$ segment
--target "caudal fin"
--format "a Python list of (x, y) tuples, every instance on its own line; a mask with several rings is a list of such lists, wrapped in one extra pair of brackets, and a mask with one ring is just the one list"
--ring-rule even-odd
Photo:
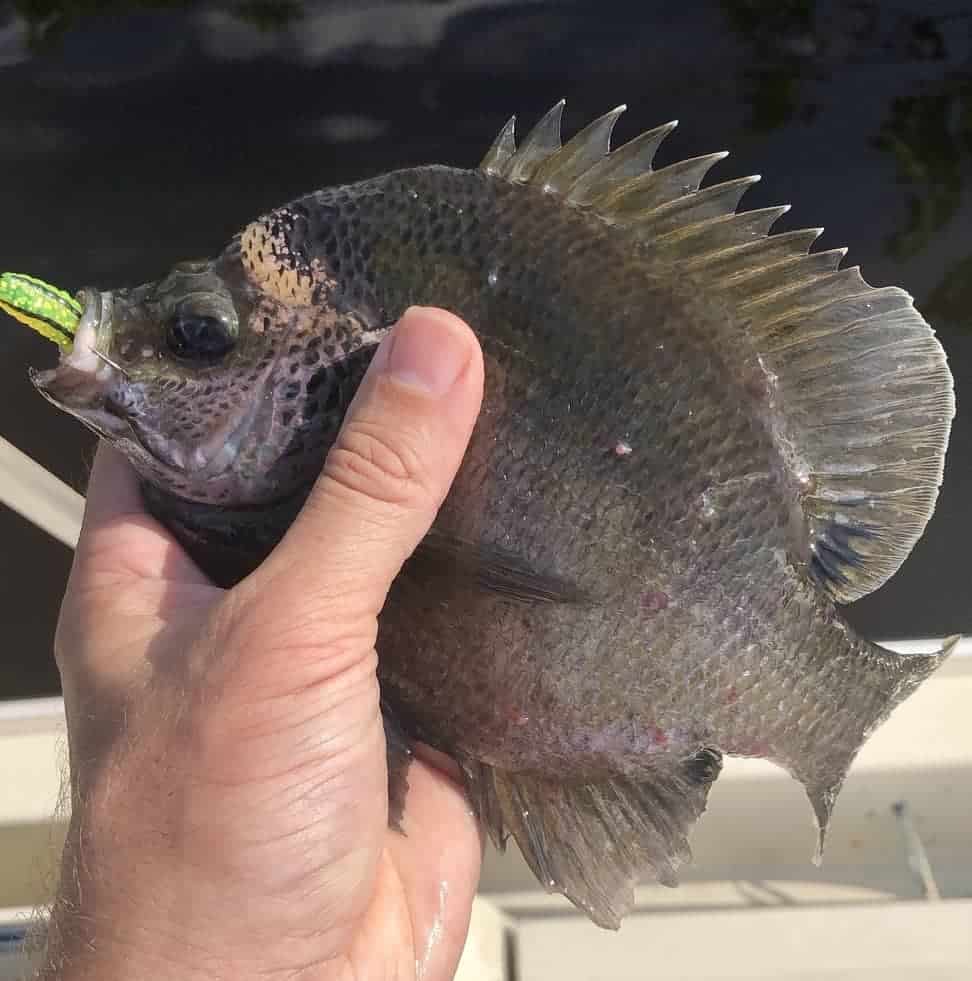
[(702, 749), (692, 757), (672, 762), (658, 772), (638, 781), (617, 777), (594, 783), (568, 783), (531, 774), (514, 774), (473, 762), (464, 767), (470, 796), (494, 844), (501, 849), (512, 834), (535, 876), (548, 891), (561, 893), (602, 927), (616, 929), (633, 904), (633, 887), (639, 879), (652, 875), (664, 885), (677, 885), (677, 868), (691, 858), (687, 833), (704, 810), (708, 791), (721, 769), (722, 755), (714, 749)]
[(845, 707), (846, 721), (824, 751), (818, 739), (808, 740), (785, 762), (795, 777), (802, 782), (811, 804), (818, 829), (818, 839), (814, 862), (819, 865), (822, 861), (826, 834), (836, 799), (852, 762), (867, 739), (909, 695), (945, 661), (960, 640), (958, 635), (945, 640), (941, 650), (926, 654), (902, 655), (868, 642), (860, 641), (862, 650), (852, 656), (859, 656), (862, 675), (858, 696), (849, 696)]

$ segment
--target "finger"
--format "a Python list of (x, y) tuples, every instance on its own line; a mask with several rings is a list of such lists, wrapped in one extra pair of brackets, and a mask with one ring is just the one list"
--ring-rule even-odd
[(218, 592), (173, 539), (144, 509), (136, 474), (123, 455), (102, 440), (98, 446), (87, 489), (83, 525), (58, 623), (55, 648), (69, 714), (80, 698), (91, 696), (105, 701), (107, 690), (122, 691), (145, 668), (145, 651), (164, 621), (191, 620), (196, 609)]
[(313, 596), (322, 618), (374, 616), (380, 609), (393, 578), (430, 527), (458, 469), (480, 409), (483, 389), (483, 358), (474, 334), (461, 320), (443, 310), (411, 307), (378, 349), (307, 503), (286, 537), (247, 586), (266, 596), (268, 583), (275, 582), (275, 603), (285, 605), (292, 599)]
[(409, 899), (416, 950), (419, 956), (419, 977), (453, 977), (467, 936), (471, 908), (478, 884), (484, 844), (482, 828), (460, 784), (416, 760), (408, 770), (409, 789), (402, 825), (403, 834), (390, 833), (387, 845)]
[(99, 441), (87, 489), (84, 522), (84, 528), (89, 534), (119, 518), (134, 515), (142, 515), (145, 511), (142, 501), (135, 472), (124, 456), (103, 441)]
[(85, 572), (95, 571), (100, 576), (124, 576), (199, 584), (210, 582), (164, 528), (146, 512), (136, 473), (124, 456), (102, 440), (97, 450), (87, 491), (83, 526), (77, 549), (76, 564)]

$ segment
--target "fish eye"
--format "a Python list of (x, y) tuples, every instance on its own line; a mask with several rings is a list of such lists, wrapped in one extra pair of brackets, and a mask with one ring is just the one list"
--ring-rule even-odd
[(179, 311), (172, 315), (166, 324), (165, 335), (166, 344), (171, 354), (181, 360), (206, 364), (218, 361), (230, 351), (234, 343), (234, 336), (228, 324), (219, 317), (208, 314)]

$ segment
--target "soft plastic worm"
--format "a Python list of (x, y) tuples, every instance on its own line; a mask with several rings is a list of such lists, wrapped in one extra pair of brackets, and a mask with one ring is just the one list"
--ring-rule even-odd
[(33, 329), (46, 338), (65, 348), (72, 344), (77, 326), (83, 311), (80, 303), (68, 293), (38, 279), (24, 274), (6, 272), (0, 275), (0, 308), (17, 320)]

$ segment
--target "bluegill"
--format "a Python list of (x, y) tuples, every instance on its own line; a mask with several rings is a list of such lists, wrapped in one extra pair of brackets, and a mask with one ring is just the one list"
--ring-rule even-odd
[[(876, 727), (949, 653), (901, 657), (855, 635), (838, 608), (884, 584), (909, 553), (934, 509), (954, 407), (952, 382), (942, 348), (904, 290), (868, 287), (857, 268), (841, 268), (844, 250), (811, 252), (819, 228), (770, 234), (784, 208), (736, 210), (753, 177), (701, 186), (721, 152), (652, 169), (655, 152), (674, 126), (661, 126), (612, 151), (613, 110), (561, 145), (559, 103), (516, 147), (511, 120), (475, 171), (429, 165), (308, 194), (252, 222), (214, 259), (179, 264), (156, 282), (112, 291), (85, 290), (83, 316), (58, 368), (33, 375), (40, 392), (125, 452), (143, 479), (146, 502), (216, 582), (230, 585), (255, 567), (281, 537), (308, 493), (376, 346), (409, 304), (444, 306), (470, 322), (482, 342), (488, 371), (484, 406), (463, 466), (432, 531), (396, 581), (379, 622), (379, 673), (391, 744), (419, 739), (455, 757), (476, 810), (497, 845), (513, 836), (541, 883), (564, 894), (602, 926), (615, 926), (632, 903), (632, 884), (645, 874), (673, 884), (724, 754), (765, 757), (787, 768), (806, 788), (822, 841), (837, 794), (857, 751)], [(391, 753), (393, 793), (400, 793), (408, 753)]]

